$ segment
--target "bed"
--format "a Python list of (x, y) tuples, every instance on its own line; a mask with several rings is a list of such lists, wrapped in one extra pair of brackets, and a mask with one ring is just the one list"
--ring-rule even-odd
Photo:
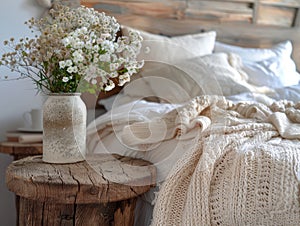
[(153, 163), (157, 169), (157, 186), (138, 200), (136, 208), (135, 225), (300, 225), (300, 84), (300, 75), (297, 70), (300, 65), (299, 9), (300, 5), (299, 1), (202, 1), (198, 0), (176, 1), (81, 1), (84, 5), (104, 11), (115, 16), (122, 25), (122, 32), (126, 33), (133, 29), (139, 31), (145, 40), (139, 58), (145, 60), (145, 66), (124, 88), (109, 96), (101, 96), (98, 101), (108, 111), (90, 123), (87, 130), (88, 154), (113, 153), (144, 159)]

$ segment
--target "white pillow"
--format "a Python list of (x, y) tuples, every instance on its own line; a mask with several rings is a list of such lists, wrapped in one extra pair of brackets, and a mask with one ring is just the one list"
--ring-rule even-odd
[(240, 57), (236, 55), (223, 53), (212, 54), (183, 60), (172, 65), (156, 62), (149, 62), (148, 67), (139, 73), (138, 79), (132, 81), (124, 87), (124, 94), (133, 98), (142, 98), (154, 96), (158, 98), (160, 102), (179, 103), (185, 102), (196, 96), (205, 94), (231, 96), (232, 95), (245, 92), (260, 92), (261, 90), (247, 82), (247, 78), (235, 62), (238, 62)]
[(214, 52), (219, 52), (234, 53), (239, 55), (242, 59), (243, 65), (242, 69), (247, 73), (249, 78), (249, 82), (255, 85), (260, 86), (267, 86), (273, 88), (277, 88), (285, 86), (289, 86), (298, 84), (300, 79), (300, 74), (296, 72), (296, 67), (295, 63), (291, 58), (292, 51), (293, 49), (291, 41), (286, 41), (275, 45), (271, 49), (263, 48), (262, 49), (256, 48), (246, 48), (225, 44), (220, 42), (216, 42)]
[(214, 48), (216, 36), (216, 32), (215, 31), (193, 34), (172, 37), (170, 38), (165, 36), (154, 34), (144, 31), (131, 28), (126, 26), (122, 26), (122, 32), (127, 36), (130, 30), (134, 30), (139, 32), (143, 38), (143, 40), (141, 52), (138, 57), (139, 60), (152, 61), (167, 63), (171, 64), (178, 61), (186, 59), (204, 55), (211, 54)]

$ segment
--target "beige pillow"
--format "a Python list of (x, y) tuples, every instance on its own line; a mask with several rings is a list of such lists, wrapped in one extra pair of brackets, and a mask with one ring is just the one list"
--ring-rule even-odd
[(223, 53), (215, 53), (208, 55), (202, 56), (184, 60), (173, 64), (165, 64), (157, 62), (148, 62), (148, 66), (137, 75), (124, 89), (124, 94), (128, 96), (142, 99), (146, 97), (150, 97), (154, 96), (158, 98), (160, 102), (179, 103), (185, 102), (196, 96), (205, 94), (208, 95), (220, 95), (229, 96), (247, 92), (261, 92), (256, 87), (248, 83), (245, 74), (236, 64), (233, 58), (237, 58), (240, 56)]
[(140, 59), (138, 60), (153, 61), (171, 64), (179, 61), (184, 60), (195, 57), (211, 54), (215, 45), (216, 33), (215, 31), (193, 34), (172, 37), (170, 38), (165, 36), (154, 34), (144, 31), (131, 28), (126, 26), (122, 26), (122, 32), (126, 35), (128, 35), (129, 31), (132, 30), (140, 32), (140, 33), (144, 40), (142, 44), (141, 52), (138, 57)]

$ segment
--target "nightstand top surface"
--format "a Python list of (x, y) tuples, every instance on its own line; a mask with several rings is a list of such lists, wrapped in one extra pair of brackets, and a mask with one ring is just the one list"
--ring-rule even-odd
[(98, 154), (91, 157), (87, 156), (87, 161), (70, 164), (52, 164), (43, 162), (41, 156), (34, 156), (25, 158), (11, 163), (7, 169), (6, 176), (7, 187), (12, 191), (18, 195), (29, 199), (66, 204), (79, 203), (103, 203), (112, 202), (129, 199), (137, 196), (146, 192), (155, 185), (156, 169), (151, 163), (140, 159), (135, 159), (118, 155), (102, 154)]

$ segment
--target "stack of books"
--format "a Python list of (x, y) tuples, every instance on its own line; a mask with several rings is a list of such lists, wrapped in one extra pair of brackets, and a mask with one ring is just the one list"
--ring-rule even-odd
[(6, 134), (6, 139), (8, 142), (12, 142), (23, 143), (23, 144), (28, 143), (42, 143), (43, 133), (41, 132), (33, 132), (35, 133), (29, 132), (11, 131), (7, 131)]

